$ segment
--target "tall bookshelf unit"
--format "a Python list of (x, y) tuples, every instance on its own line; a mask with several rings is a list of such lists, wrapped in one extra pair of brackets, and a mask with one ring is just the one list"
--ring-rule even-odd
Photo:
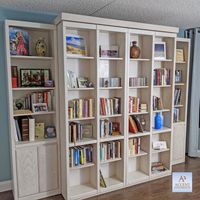
[[(171, 174), (172, 158), (173, 112), (174, 84), (175, 62), (176, 36), (178, 29), (172, 27), (154, 26), (136, 23), (75, 15), (62, 13), (55, 21), (57, 25), (58, 37), (59, 73), (60, 103), (61, 160), (61, 169), (62, 193), (65, 199), (83, 199), (115, 190), (166, 176)], [(69, 118), (68, 111), (68, 101), (79, 98), (90, 98), (94, 99), (93, 118)], [(66, 35), (74, 34), (84, 37), (88, 51), (87, 56), (73, 56), (67, 55)], [(93, 125), (93, 136), (88, 139), (83, 138), (75, 143), (70, 143), (69, 138), (69, 124), (72, 122), (79, 122), (80, 124), (89, 123)], [(75, 146), (79, 149), (83, 148), (89, 144), (93, 146), (93, 157), (92, 162), (74, 166), (70, 165), (71, 157), (69, 158), (71, 147)], [(74, 71), (77, 76), (87, 76), (93, 83), (95, 88), (76, 88), (72, 89), (67, 87), (68, 82), (67, 75), (69, 70)], [(103, 98), (116, 98), (120, 98), (120, 112), (113, 114), (102, 114), (100, 106)], [(120, 135), (101, 136), (101, 125), (102, 120), (120, 123)], [(170, 77), (169, 84), (161, 85), (154, 85), (154, 69), (170, 69)], [(108, 144), (111, 145), (115, 143), (120, 144), (120, 156), (112, 158), (102, 159), (102, 148)], [(135, 116), (145, 121), (144, 127), (144, 131), (133, 134), (129, 132), (129, 116)], [(118, 58), (102, 57), (99, 51), (99, 47), (104, 45), (109, 46), (116, 45), (120, 48)], [(129, 112), (129, 97), (140, 97), (140, 102), (147, 105), (146, 112)], [(154, 59), (154, 46), (155, 42), (165, 42), (166, 46), (166, 58), (161, 60)], [(109, 77), (121, 77), (121, 85), (118, 87), (101, 87), (100, 79)], [(140, 138), (140, 153), (133, 155), (129, 155), (129, 142), (136, 138)], [(141, 50), (140, 57), (136, 59), (130, 58), (130, 42), (136, 41)], [(162, 114), (164, 121), (164, 127), (159, 130), (154, 130), (154, 117), (157, 112)], [(133, 77), (146, 77), (147, 83), (141, 86), (129, 86), (129, 79)], [(163, 110), (153, 110), (153, 95), (162, 98), (163, 104)], [(162, 162), (166, 170), (158, 173), (153, 173), (151, 167), (153, 162)], [(154, 150), (152, 146), (153, 141), (166, 141), (167, 148), (163, 150)], [(100, 178), (102, 174), (107, 187), (100, 186)]]
[[(56, 27), (53, 25), (20, 21), (5, 20), (5, 27), (6, 55), (7, 63), (8, 85), (8, 96), (9, 114), (8, 112), (10, 127), (10, 135), (11, 157), (12, 168), (13, 192), (14, 198), (15, 200), (38, 199), (58, 194), (60, 193), (60, 161), (59, 132), (58, 119), (59, 115), (58, 102), (57, 63), (56, 40)], [(54, 126), (56, 129), (56, 137), (47, 139), (38, 139), (34, 138), (34, 141), (24, 141), (20, 141), (15, 134), (17, 133), (14, 119), (21, 117), (32, 117), (38, 123), (42, 122), (47, 126)], [(21, 84), (14, 88), (12, 87), (11, 70), (11, 66), (17, 66), (19, 75), (21, 69), (50, 69), (51, 76), (55, 83), (53, 87), (21, 87)], [(51, 92), (52, 94), (52, 110), (40, 112), (27, 112), (17, 113), (14, 109), (13, 102), (15, 99), (22, 98), (34, 92)], [(9, 28), (14, 27), (28, 32), (29, 36), (29, 55), (25, 56), (13, 55), (10, 54)], [(36, 41), (40, 38), (44, 38), (47, 45), (47, 55), (44, 57), (37, 56), (35, 48)]]
[(181, 80), (177, 82), (175, 79), (174, 84), (175, 90), (180, 89), (181, 90), (181, 94), (180, 101), (178, 104), (174, 102), (173, 105), (174, 109), (178, 109), (179, 111), (179, 119), (173, 123), (173, 164), (177, 164), (180, 163), (185, 162), (185, 157), (186, 139), (186, 135), (187, 115), (187, 110), (188, 94), (189, 74), (190, 51), (190, 39), (182, 38), (177, 38), (176, 41), (176, 48), (178, 49), (182, 49), (183, 51), (184, 60), (182, 61), (176, 61), (176, 70), (181, 70)]

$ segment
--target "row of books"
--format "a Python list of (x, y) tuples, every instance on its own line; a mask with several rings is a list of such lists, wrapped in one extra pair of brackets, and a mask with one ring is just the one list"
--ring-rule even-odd
[(100, 87), (121, 87), (121, 78), (119, 77), (112, 77), (108, 78), (100, 78)]
[(140, 132), (144, 132), (144, 127), (142, 125), (141, 121), (137, 116), (133, 115), (131, 116), (129, 116), (129, 133), (133, 133), (134, 134)]
[(111, 136), (119, 135), (121, 134), (120, 131), (120, 123), (118, 122), (112, 122), (107, 119), (102, 119), (104, 120), (100, 120), (100, 136), (101, 138)]
[(82, 146), (70, 148), (69, 154), (70, 166), (71, 167), (83, 165), (88, 163), (92, 163), (93, 161), (93, 147), (92, 145), (88, 145), (86, 146)]
[(154, 112), (156, 110), (162, 110), (163, 109), (163, 105), (162, 100), (160, 97), (154, 96), (153, 97), (153, 108)]
[(129, 96), (129, 113), (138, 112), (146, 112), (147, 110), (147, 104), (143, 103), (140, 103), (140, 98), (136, 97)]
[(112, 159), (120, 158), (121, 156), (121, 142), (119, 141), (111, 141), (113, 142), (101, 143), (100, 146), (100, 160), (103, 161), (109, 160)]
[(141, 149), (141, 145), (140, 147), (141, 142), (141, 138), (132, 138), (134, 139), (129, 139), (128, 154), (129, 156), (133, 156), (139, 154)]
[(161, 162), (153, 162), (151, 166), (151, 170), (153, 174), (165, 171), (168, 170), (163, 166), (165, 165)]
[(17, 117), (13, 119), (14, 135), (16, 141), (33, 141), (36, 139), (44, 139), (45, 135), (45, 124), (41, 122), (40, 123), (36, 123), (34, 118), (30, 117)]
[(69, 119), (77, 118), (81, 118), (92, 117), (94, 116), (93, 112), (93, 108), (94, 100), (92, 99), (83, 99), (79, 98), (81, 99), (74, 99), (69, 101), (68, 113)]
[(174, 92), (174, 105), (179, 105), (181, 102), (181, 89), (180, 88), (176, 88)]
[(180, 113), (180, 109), (178, 108), (174, 108), (173, 111), (174, 120), (173, 118), (174, 122), (178, 122), (179, 120)]
[(113, 97), (115, 98), (100, 98), (100, 114), (103, 115), (109, 115), (120, 114), (121, 98), (117, 97)]
[(154, 69), (153, 77), (154, 85), (170, 85), (170, 69), (162, 68), (160, 69)]
[(92, 124), (82, 124), (78, 122), (70, 122), (69, 127), (69, 142), (77, 143), (75, 142), (80, 141), (84, 138), (92, 138), (93, 136), (93, 128)]
[(140, 86), (147, 86), (147, 77), (130, 77), (129, 80), (129, 87)]
[(46, 106), (47, 107), (39, 111), (51, 111), (53, 108), (53, 91), (45, 91), (43, 92), (36, 92), (29, 94), (28, 94), (24, 97), (18, 99), (14, 99), (13, 105), (14, 109), (14, 111), (21, 110), (32, 110), (33, 112), (37, 112), (36, 107), (37, 109), (36, 105), (43, 105), (43, 102)]
[(175, 83), (179, 83), (182, 82), (182, 70), (175, 70)]

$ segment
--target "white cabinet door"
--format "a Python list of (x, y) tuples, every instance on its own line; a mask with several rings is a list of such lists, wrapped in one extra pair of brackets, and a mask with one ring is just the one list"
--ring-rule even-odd
[(17, 169), (18, 189), (19, 197), (22, 197), (38, 193), (38, 171), (37, 152), (37, 147), (23, 147), (25, 148), (20, 148), (16, 150)]
[(173, 156), (172, 154), (173, 160), (173, 164), (177, 164), (185, 161), (185, 150), (186, 134), (186, 127), (185, 123), (177, 123), (176, 125), (176, 123), (172, 126), (174, 127), (173, 132)]
[(39, 184), (40, 192), (43, 192), (53, 190), (58, 188), (58, 160), (57, 153), (58, 149), (57, 148), (57, 144), (49, 144), (47, 145), (43, 145), (38, 147), (38, 153), (39, 171)]

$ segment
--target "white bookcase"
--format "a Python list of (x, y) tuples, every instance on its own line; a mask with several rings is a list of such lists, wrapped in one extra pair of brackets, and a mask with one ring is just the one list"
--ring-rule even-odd
[(176, 70), (181, 70), (182, 74), (182, 78), (181, 83), (179, 80), (178, 84), (175, 80), (174, 85), (175, 89), (181, 89), (181, 96), (180, 103), (175, 105), (174, 103), (174, 109), (178, 109), (179, 111), (179, 119), (173, 123), (173, 164), (177, 164), (180, 163), (185, 162), (185, 157), (186, 139), (186, 135), (187, 115), (187, 110), (188, 94), (189, 74), (190, 51), (190, 39), (181, 38), (177, 38), (176, 41), (176, 48), (178, 49), (182, 49), (184, 54), (184, 60), (180, 62), (181, 61), (176, 61)]
[[(62, 193), (65, 199), (82, 199), (148, 181), (166, 176), (171, 174), (172, 158), (173, 113), (175, 61), (176, 37), (178, 29), (170, 27), (143, 25), (144, 24), (97, 18), (74, 15), (64, 13), (56, 19), (58, 34), (59, 76), (60, 100), (61, 158), (61, 169)], [(93, 162), (74, 167), (70, 167), (69, 157), (70, 149), (74, 144), (69, 142), (69, 132), (68, 130), (70, 122), (91, 123), (93, 126), (93, 137), (88, 139), (84, 139), (76, 143), (76, 146), (83, 146), (89, 144), (93, 146)], [(94, 116), (91, 118), (82, 118), (68, 119), (68, 101), (75, 98), (94, 98)], [(67, 55), (66, 46), (66, 35), (71, 34), (79, 35), (85, 38), (88, 51), (88, 56), (71, 56)], [(67, 70), (73, 70), (77, 76), (87, 76), (94, 84), (94, 88), (76, 89), (67, 88)], [(120, 141), (121, 147), (121, 152), (120, 157), (101, 161), (100, 148), (102, 143)], [(114, 97), (120, 97), (121, 101), (120, 108), (120, 112), (116, 114), (100, 115), (100, 108), (101, 98), (112, 98)], [(105, 137), (100, 137), (100, 122), (103, 118), (113, 122), (120, 122), (120, 129), (121, 135)], [(166, 85), (154, 85), (153, 77), (154, 69), (159, 69), (166, 68), (170, 70), (170, 84)], [(130, 115), (134, 115), (145, 120), (145, 132), (134, 134), (129, 133), (129, 122), (128, 120)], [(139, 112), (129, 113), (129, 96), (136, 96), (140, 98), (141, 103), (147, 104), (147, 110), (144, 112)], [(101, 57), (99, 53), (99, 47), (104, 45), (108, 46), (117, 45), (119, 48), (119, 56), (116, 58), (109, 58)], [(166, 59), (162, 60), (154, 60), (154, 46), (155, 42), (166, 42)], [(103, 88), (100, 84), (100, 77), (121, 77), (121, 87), (109, 87)], [(140, 137), (141, 153), (131, 156), (128, 155), (129, 147), (129, 140)], [(141, 56), (137, 59), (130, 59), (130, 45), (131, 41), (136, 41), (141, 50)], [(141, 86), (129, 86), (129, 77), (147, 77), (147, 85)], [(164, 120), (164, 127), (159, 130), (154, 130), (154, 117), (157, 112), (162, 113)], [(158, 111), (153, 111), (153, 96), (155, 95), (163, 99), (163, 109)], [(163, 162), (166, 171), (158, 173), (152, 173), (151, 168), (152, 162)], [(167, 148), (163, 150), (153, 150), (152, 145), (153, 141), (166, 141)], [(104, 178), (107, 186), (106, 188), (100, 186), (100, 170)]]
[[(59, 133), (58, 119), (59, 115), (58, 102), (58, 84), (57, 80), (58, 76), (57, 71), (56, 32), (56, 26), (53, 25), (36, 23), (21, 21), (17, 21), (5, 20), (5, 27), (6, 55), (7, 62), (8, 86), (9, 123), (10, 125), (9, 129), (10, 135), (11, 156), (12, 168), (13, 191), (14, 199), (16, 200), (34, 199), (38, 199), (58, 194), (60, 193), (60, 158)], [(56, 127), (56, 138), (35, 140), (33, 141), (16, 141), (16, 127), (14, 122), (14, 118), (19, 117), (25, 117), (27, 116), (34, 118), (36, 122), (44, 122), (45, 126), (52, 125)], [(55, 83), (55, 87), (22, 87), (19, 84), (17, 88), (12, 88), (11, 70), (11, 66), (18, 66), (18, 74), (21, 69), (50, 69), (51, 76)], [(33, 92), (42, 92), (45, 91), (52, 91), (52, 110), (48, 112), (39, 112), (35, 113), (31, 112), (27, 113), (16, 113), (13, 109), (13, 100), (17, 98), (21, 98)], [(27, 31), (29, 35), (29, 56), (19, 56), (10, 54), (10, 49), (9, 28), (14, 27)], [(47, 53), (46, 57), (41, 57), (36, 55), (35, 48), (36, 41), (40, 38), (44, 38), (47, 45)]]

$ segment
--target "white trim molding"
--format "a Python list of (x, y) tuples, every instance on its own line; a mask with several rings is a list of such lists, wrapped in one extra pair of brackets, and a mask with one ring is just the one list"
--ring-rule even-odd
[(4, 192), (7, 191), (12, 190), (12, 182), (13, 181), (10, 180), (6, 181), (0, 182), (0, 192)]

